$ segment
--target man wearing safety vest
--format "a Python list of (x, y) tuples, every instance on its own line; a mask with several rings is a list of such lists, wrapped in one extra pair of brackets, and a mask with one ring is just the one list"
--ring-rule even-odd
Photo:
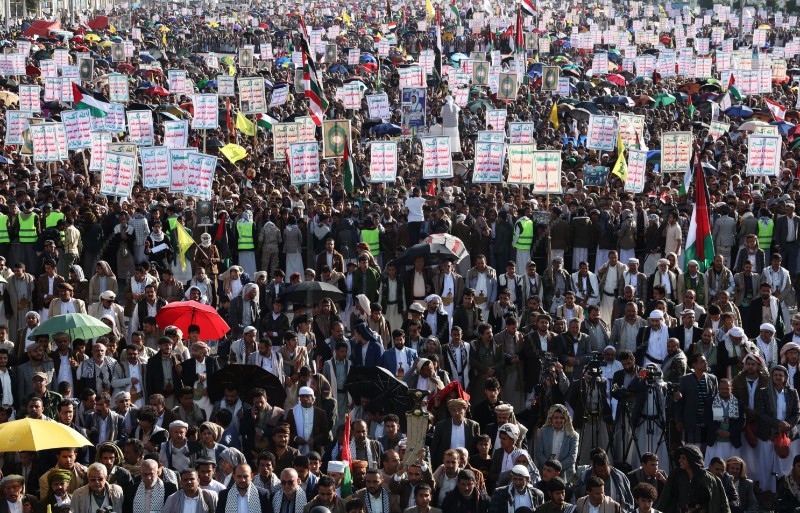
[(33, 203), (29, 201), (22, 205), (22, 210), (17, 216), (19, 231), (19, 261), (25, 264), (27, 269), (36, 270), (38, 262), (36, 251), (36, 246), (40, 231), (40, 221), (39, 217), (33, 210)]
[(369, 215), (365, 220), (361, 232), (361, 241), (369, 246), (369, 253), (375, 257), (379, 266), (383, 267), (380, 242), (381, 230), (380, 224), (371, 217)]
[(249, 276), (254, 276), (257, 271), (255, 256), (255, 224), (250, 210), (245, 210), (237, 221), (236, 226), (237, 244), (238, 258), (237, 262)]
[(59, 202), (56, 202), (52, 204), (46, 204), (44, 208), (45, 225), (45, 229), (56, 227), (59, 220), (64, 219), (65, 215), (59, 210), (60, 206)]
[(9, 256), (10, 238), (10, 222), (11, 218), (4, 211), (0, 211), (0, 255)]
[(534, 222), (529, 218), (527, 208), (520, 211), (521, 216), (516, 222), (514, 228), (514, 236), (512, 244), (516, 251), (516, 257), (517, 269), (525, 269), (531, 258), (531, 250), (533, 242), (534, 232)]
[(763, 250), (765, 255), (765, 262), (770, 262), (771, 256), (771, 249), (773, 238), (775, 223), (768, 209), (762, 208), (759, 212), (757, 237), (758, 237), (758, 247)]

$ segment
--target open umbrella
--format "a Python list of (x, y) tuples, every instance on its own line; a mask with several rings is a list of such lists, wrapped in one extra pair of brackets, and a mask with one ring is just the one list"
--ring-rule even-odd
[(317, 281), (308, 281), (293, 285), (285, 289), (281, 296), (284, 301), (292, 303), (312, 305), (317, 304), (325, 298), (329, 298), (334, 301), (339, 301), (343, 299), (343, 294), (339, 288), (328, 283)]
[(52, 340), (52, 335), (56, 333), (64, 332), (70, 335), (71, 339), (81, 339), (86, 340), (98, 337), (106, 334), (112, 331), (107, 325), (98, 319), (87, 314), (73, 313), (63, 314), (48, 319), (33, 330), (28, 337), (29, 340), (35, 340), (38, 335), (49, 335)]
[(4, 100), (7, 105), (15, 104), (19, 102), (19, 96), (16, 94), (9, 91), (0, 91), (0, 100)]
[(731, 117), (736, 117), (743, 118), (748, 117), (753, 115), (753, 110), (745, 105), (735, 105), (726, 110), (725, 114)]
[(253, 388), (260, 388), (265, 390), (270, 404), (282, 407), (287, 398), (285, 389), (277, 377), (260, 366), (254, 365), (230, 364), (220, 370), (210, 375), (208, 379), (208, 396), (211, 401), (216, 402), (223, 399), (225, 387), (235, 388), (239, 397), (245, 402), (250, 402)]
[(462, 241), (457, 237), (447, 234), (435, 234), (428, 237), (421, 243), (408, 248), (394, 261), (399, 265), (408, 265), (413, 264), (415, 259), (420, 256), (424, 257), (428, 265), (435, 265), (449, 259), (453, 259), (457, 263), (464, 259), (468, 254)]
[(367, 398), (372, 403), (379, 406), (382, 410), (395, 413), (402, 417), (406, 417), (402, 413), (407, 412), (411, 404), (408, 394), (409, 389), (407, 384), (399, 380), (391, 373), (383, 367), (377, 367), (351, 366), (344, 387), (357, 403), (360, 398)]
[(656, 107), (664, 107), (669, 105), (677, 101), (676, 97), (670, 94), (664, 93), (660, 93), (654, 97)]
[(395, 124), (387, 123), (382, 123), (382, 124), (372, 127), (370, 131), (380, 137), (386, 135), (401, 135), (402, 131), (401, 127)]
[(481, 98), (473, 101), (468, 104), (467, 107), (473, 114), (477, 112), (480, 108), (488, 109), (492, 109), (493, 107), (490, 101), (486, 99)]
[(215, 340), (223, 338), (231, 329), (212, 306), (193, 301), (179, 301), (170, 303), (161, 308), (156, 317), (157, 323), (161, 326), (174, 325), (187, 334), (189, 325), (196, 325), (200, 327), (200, 337), (205, 340)]
[(757, 120), (752, 120), (741, 124), (738, 128), (739, 131), (747, 131), (754, 132), (757, 128), (769, 126), (769, 124), (763, 121)]
[(0, 425), (0, 451), (5, 452), (28, 451), (38, 451), (68, 447), (80, 447), (94, 445), (87, 438), (74, 429), (62, 423), (36, 419), (26, 418), (19, 420), (12, 421)]

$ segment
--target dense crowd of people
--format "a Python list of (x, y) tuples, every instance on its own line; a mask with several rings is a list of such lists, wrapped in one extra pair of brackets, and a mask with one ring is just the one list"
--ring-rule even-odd
[[(612, 513), (794, 512), (800, 505), (800, 325), (796, 286), (800, 263), (798, 146), (794, 142), (798, 111), (768, 109), (765, 100), (792, 107), (799, 101), (794, 75), (773, 82), (771, 93), (737, 100), (750, 114), (723, 109), (737, 83), (625, 71), (619, 51), (611, 61), (623, 83), (591, 76), (593, 52), (576, 49), (579, 33), (624, 32), (634, 52), (657, 55), (667, 49), (692, 50), (692, 44), (710, 37), (713, 51), (747, 51), (766, 67), (794, 62), (795, 25), (780, 11), (652, 7), (631, 1), (624, 9), (522, 6), (532, 17), (498, 6), (400, 6), (387, 3), (292, 12), (279, 5), (249, 12), (141, 9), (110, 13), (108, 26), (86, 31), (87, 16), (62, 20), (65, 32), (38, 35), (27, 61), (27, 76), (0, 80), (0, 132), (4, 134), (20, 83), (45, 85), (40, 64), (59, 48), (91, 53), (94, 78), (83, 83), (102, 99), (110, 70), (131, 76), (131, 104), (154, 110), (156, 145), (165, 144), (165, 121), (191, 116), (191, 97), (154, 91), (167, 84), (166, 69), (184, 69), (198, 92), (216, 92), (217, 74), (260, 75), (272, 86), (290, 84), (287, 102), (269, 109), (269, 117), (287, 122), (309, 114), (309, 99), (296, 88), (292, 52), (307, 45), (307, 30), (338, 28), (328, 42), (339, 49), (336, 62), (316, 54), (327, 119), (349, 119), (352, 167), (335, 159), (322, 160), (320, 183), (295, 186), (284, 161), (273, 160), (275, 140), (268, 128), (239, 125), (236, 106), (220, 98), (220, 129), (189, 132), (188, 146), (214, 155), (227, 143), (241, 145), (244, 159), (219, 158), (210, 202), (137, 183), (128, 199), (100, 195), (102, 173), (88, 170), (89, 152), (75, 151), (55, 165), (35, 162), (24, 146), (4, 144), (0, 186), (0, 425), (23, 417), (67, 424), (93, 445), (0, 454), (2, 510), (11, 513), (302, 513)], [(385, 123), (404, 124), (400, 70), (432, 48), (446, 64), (428, 77), (423, 132), (450, 135), (454, 176), (437, 180), (423, 179), (423, 155), (417, 138), (380, 135), (366, 109), (348, 109), (335, 91), (355, 77), (368, 92), (386, 92), (392, 109)], [(487, 110), (506, 110), (508, 122), (533, 123), (537, 148), (561, 152), (561, 194), (535, 194), (533, 184), (471, 182), (478, 132), (489, 129)], [(577, 112), (644, 115), (642, 149), (649, 150), (644, 190), (628, 193), (624, 174), (611, 173), (621, 153), (586, 149), (588, 119)], [(472, 56), (500, 49), (507, 72), (522, 40), (526, 73), (514, 101), (502, 101), (486, 86), (472, 88), (467, 106), (457, 106), (444, 68), (457, 69), (456, 52)], [(747, 121), (768, 120), (782, 139), (780, 173), (770, 178), (748, 175)], [(708, 183), (706, 200), (694, 181), (658, 169), (662, 135), (690, 130), (698, 141), (692, 165)], [(231, 329), (225, 337), (211, 339), (198, 322), (181, 329), (157, 321), (164, 306), (189, 300), (211, 306)], [(406, 411), (347, 378), (362, 367), (381, 367), (383, 376), (425, 397)], [(86, 340), (65, 331), (30, 335), (52, 317), (81, 313), (105, 323), (109, 334)], [(370, 142), (398, 140), (396, 182), (370, 182)], [(248, 383), (228, 384), (212, 399), (215, 382), (231, 365), (261, 367), (281, 392)], [(571, 81), (568, 97), (542, 90), (542, 66), (558, 66)], [(350, 47), (374, 57), (383, 37), (393, 41), (389, 54), (372, 66), (345, 66)], [(339, 294), (287, 300), (289, 287), (317, 280)], [(111, 57), (111, 42), (121, 36), (135, 44), (124, 65)], [(714, 244), (686, 255), (697, 234), (704, 214)], [(18, 48), (34, 20), (24, 19), (2, 44)], [(236, 68), (237, 51), (253, 44), (255, 69)], [(69, 105), (42, 101), (42, 117), (57, 120)], [(585, 166), (607, 166), (601, 185), (584, 175)], [(552, 44), (532, 48), (518, 30)], [(445, 246), (445, 254), (420, 251), (420, 244)], [(421, 432), (413, 419), (418, 407), (428, 420)], [(711, 122), (730, 123), (726, 132), (711, 134)], [(755, 30), (767, 30), (766, 42), (755, 44)], [(187, 249), (178, 233), (188, 233), (194, 245)], [(274, 54), (259, 60), (265, 44)]]

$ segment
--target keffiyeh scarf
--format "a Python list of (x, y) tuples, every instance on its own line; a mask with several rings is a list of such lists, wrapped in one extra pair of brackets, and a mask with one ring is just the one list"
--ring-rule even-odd
[[(299, 487), (295, 493), (294, 502), (294, 513), (302, 513), (307, 501), (305, 492)], [(272, 499), (273, 512), (280, 512), (283, 498), (283, 490), (278, 490), (274, 495)], [(249, 513), (261, 513), (260, 508), (255, 510), (252, 509), (252, 504), (249, 508)], [(234, 502), (234, 510), (230, 512), (226, 509), (226, 513), (232, 513), (236, 513)], [(256, 494), (256, 505), (258, 508), (258, 499)], [(230, 494), (227, 502), (230, 504)]]
[[(157, 479), (151, 494), (151, 498), (150, 511), (161, 511), (165, 501), (165, 493), (164, 484), (161, 479)], [(145, 502), (146, 492), (144, 484), (140, 483), (135, 494), (133, 506), (133, 511), (141, 512), (145, 511)]]
[[(728, 414), (727, 418), (739, 419), (738, 402), (732, 395), (728, 401)], [(712, 412), (724, 412), (724, 403), (720, 396), (716, 395), (712, 402)], [(717, 413), (713, 413), (713, 421), (721, 422), (725, 421), (724, 417), (717, 415)]]
[(371, 501), (369, 497), (369, 492), (365, 490), (364, 497), (364, 502), (366, 507), (367, 513), (389, 513), (389, 500), (388, 493), (385, 489), (381, 488), (382, 512), (376, 512), (372, 510)]
[[(374, 468), (374, 463), (375, 463), (369, 439), (367, 439), (366, 444), (366, 453), (368, 465), (368, 468)], [(355, 439), (351, 439), (350, 444), (350, 452), (353, 458), (356, 458), (356, 444)]]
[[(247, 493), (248, 513), (261, 513), (261, 506), (257, 489), (251, 484), (248, 489)], [(233, 486), (229, 490), (225, 506), (225, 513), (238, 513), (238, 500), (239, 494), (237, 486)]]

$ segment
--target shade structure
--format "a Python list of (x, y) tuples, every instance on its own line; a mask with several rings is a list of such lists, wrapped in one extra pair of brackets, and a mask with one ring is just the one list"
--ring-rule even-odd
[(63, 314), (48, 319), (32, 331), (28, 338), (30, 340), (34, 340), (40, 335), (47, 334), (51, 339), (55, 333), (66, 332), (73, 340), (78, 339), (86, 340), (98, 337), (109, 333), (112, 331), (110, 327), (98, 319), (86, 314), (74, 313)]
[(167, 304), (160, 309), (156, 317), (157, 324), (162, 328), (173, 325), (186, 334), (190, 325), (197, 325), (200, 329), (200, 338), (204, 340), (216, 340), (222, 338), (230, 331), (230, 327), (212, 306), (193, 301), (180, 301)]
[(25, 418), (20, 420), (11, 421), (0, 425), (0, 452), (37, 451), (60, 448), (80, 447), (93, 445), (88, 439), (72, 428), (58, 422)]

